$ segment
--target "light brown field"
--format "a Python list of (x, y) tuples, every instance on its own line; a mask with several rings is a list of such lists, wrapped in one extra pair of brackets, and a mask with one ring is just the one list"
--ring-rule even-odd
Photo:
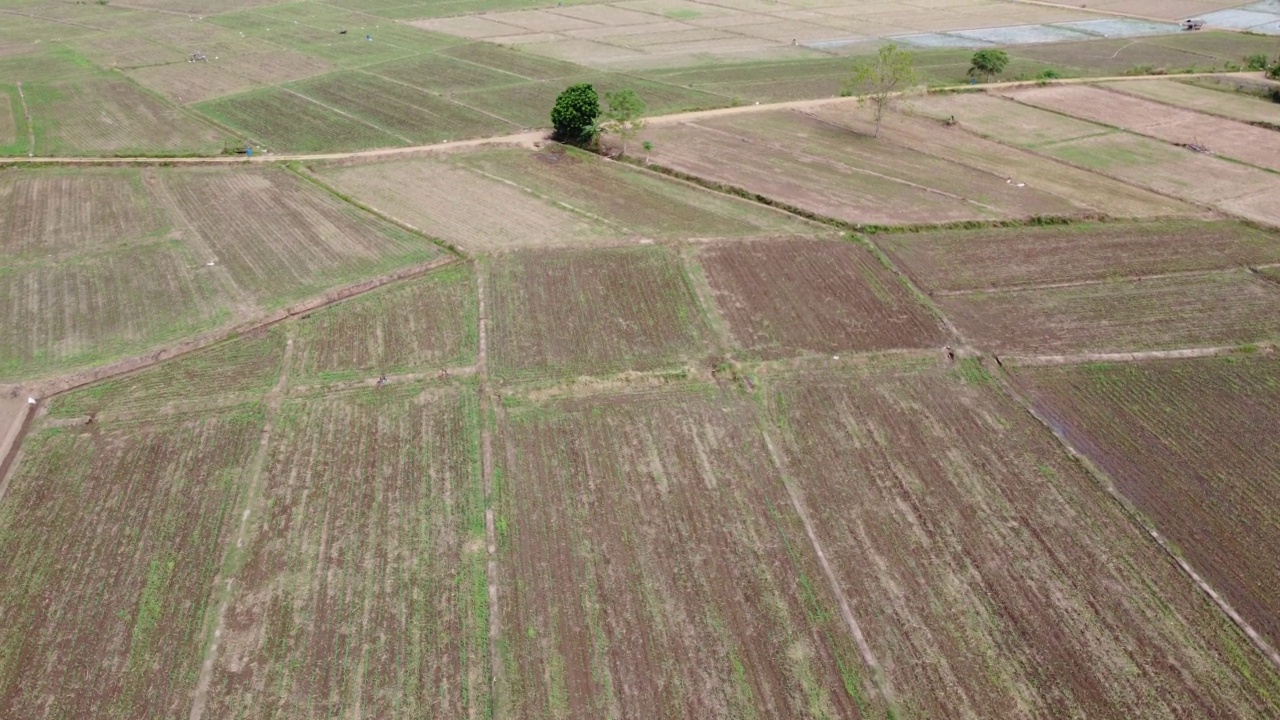
[[(343, 192), (401, 221), (468, 251), (500, 250), (505, 248), (572, 245), (624, 239), (627, 233), (605, 222), (574, 211), (522, 188), (445, 161), (428, 158), (388, 163), (321, 166), (314, 169), (324, 180), (333, 184)], [(466, 198), (485, 198), (502, 212), (478, 212), (466, 202)]]
[(1002, 353), (1026, 355), (1095, 352), (1124, 352), (1233, 345), (1280, 339), (1280, 289), (1241, 270), (1182, 276), (1106, 282), (1055, 288), (983, 292), (936, 297), (944, 312), (972, 342), (981, 347)]
[(7, 92), (0, 92), (0, 146), (11, 145), (17, 141), (17, 121), (14, 112), (17, 108), (13, 107), (10, 96)]
[(1200, 717), (1271, 717), (1280, 678), (1244, 637), (1025, 410), (1002, 393), (978, 367), (967, 366), (958, 371), (895, 369), (782, 379), (768, 394), (786, 477), (798, 495), (871, 650), (883, 668), (902, 717), (1007, 717), (1175, 718), (1187, 712)]
[(1101, 88), (1081, 85), (1024, 89), (1007, 94), (1019, 102), (1113, 126), (1176, 144), (1195, 144), (1207, 146), (1212, 152), (1260, 167), (1280, 171), (1280, 145), (1275, 131), (1201, 113)]
[(1280, 106), (1266, 100), (1241, 93), (1212, 89), (1173, 80), (1137, 80), (1121, 82), (1104, 83), (1099, 86), (1115, 92), (1139, 96), (1165, 104), (1248, 122), (1265, 122), (1280, 126)]
[(945, 337), (936, 319), (912, 297), (896, 276), (862, 248), (846, 241), (799, 238), (715, 244), (699, 249), (698, 260), (705, 270), (717, 306), (740, 347), (767, 357), (943, 346)]
[(961, 93), (932, 95), (912, 100), (905, 106), (908, 112), (941, 121), (954, 116), (960, 128), (971, 128), (1005, 142), (1024, 147), (1031, 147), (1114, 132), (1111, 128), (1016, 103), (1005, 97), (984, 92), (965, 92)]

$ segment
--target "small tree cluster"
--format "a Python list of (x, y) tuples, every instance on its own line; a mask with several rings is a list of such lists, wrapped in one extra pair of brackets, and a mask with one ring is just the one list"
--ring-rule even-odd
[(606, 93), (606, 108), (603, 113), (604, 121), (597, 126), (600, 134), (617, 135), (622, 142), (622, 153), (625, 154), (628, 141), (634, 138), (644, 126), (643, 115), (645, 111), (645, 103), (633, 90), (626, 89), (611, 93)]
[(1003, 72), (1009, 63), (1009, 57), (1005, 51), (996, 49), (985, 49), (977, 52), (972, 56), (971, 65), (967, 74), (971, 77), (984, 76), (986, 81), (990, 82), (993, 77)]

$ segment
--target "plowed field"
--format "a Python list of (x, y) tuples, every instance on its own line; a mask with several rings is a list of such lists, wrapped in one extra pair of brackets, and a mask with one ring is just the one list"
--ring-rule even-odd
[(23, 458), (0, 503), (0, 699), (0, 716), (13, 717), (186, 717), (199, 674), (213, 581), (236, 525), (242, 490), (242, 471), (257, 446), (261, 428), (261, 410), (249, 405), (237, 412), (199, 419), (183, 418), (150, 426), (105, 425), (73, 430), (49, 430), (28, 438)]
[(848, 242), (793, 238), (711, 245), (699, 253), (717, 304), (739, 346), (771, 358), (791, 354), (827, 354), (843, 351), (860, 351), (942, 346), (944, 335), (936, 319), (910, 295), (899, 279), (865, 250)]
[(1274, 716), (1280, 679), (1240, 633), (1035, 421), (971, 365), (963, 373), (882, 371), (843, 377), (801, 376), (782, 382), (770, 398), (788, 473), (874, 655), (882, 665), (904, 717), (1247, 717)]
[(237, 288), (265, 306), (277, 306), (345, 282), (374, 277), (395, 268), (429, 261), (439, 255), (439, 249), (428, 241), (361, 212), (284, 171), (248, 169), (218, 170), (169, 171), (158, 174), (159, 186), (191, 230), (203, 241), (216, 265), (224, 268)]
[(1067, 287), (983, 292), (937, 297), (944, 312), (974, 342), (987, 349), (1015, 354), (1065, 354), (1085, 352), (1124, 352), (1241, 344), (1276, 338), (1280, 333), (1280, 289), (1242, 270), (1187, 276), (1094, 283)]
[(375, 293), (370, 293), (316, 313), (302, 323), (298, 348), (295, 352), (296, 367), (290, 376), (300, 381), (311, 378), (369, 377), (393, 373), (471, 364), (475, 359), (477, 340), (476, 280), (471, 265), (454, 265)]
[(500, 425), (497, 497), (503, 662), (506, 690), (497, 706), (500, 717), (623, 718), (884, 717), (884, 706), (849, 634), (758, 430), (753, 406), (741, 399), (703, 389), (687, 393), (614, 397), (515, 410)]
[(612, 373), (628, 370), (674, 369), (708, 351), (706, 322), (678, 258), (664, 247), (581, 251), (544, 251), (507, 255), (495, 260), (485, 289), (489, 300), (489, 363), (493, 372), (508, 379)]
[(343, 396), (284, 404), (267, 464), (261, 511), (255, 517), (229, 607), (204, 717), (253, 717), (328, 718), (347, 715), (386, 718), (463, 718), (484, 713), (488, 703), (488, 601), (485, 566), (483, 489), (480, 482), (474, 391), (413, 397), (422, 390), (389, 387)]
[(1275, 125), (1280, 123), (1280, 111), (1275, 104), (1264, 99), (1228, 90), (1217, 90), (1174, 80), (1142, 80), (1108, 83), (1100, 86), (1116, 92), (1144, 97), (1162, 103), (1248, 122), (1265, 122)]
[(1280, 501), (1280, 435), (1280, 362), (1269, 356), (1250, 359), (1222, 358), (1020, 370), (1040, 412), (1060, 434), (1112, 476), (1119, 490), (1176, 545), (1181, 553), (1273, 646), (1280, 646), (1280, 569), (1268, 549), (1280, 544), (1280, 519), (1273, 510)]
[(904, 267), (913, 280), (929, 290), (965, 290), (1050, 284), (1198, 270), (1225, 269), (1280, 261), (1280, 234), (1264, 232), (1236, 222), (1159, 222), (1088, 224), (1034, 228), (990, 229), (877, 236), (876, 242)]

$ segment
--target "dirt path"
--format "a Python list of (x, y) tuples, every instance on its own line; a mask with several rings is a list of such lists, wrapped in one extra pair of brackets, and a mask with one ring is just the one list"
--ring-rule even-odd
[(485, 513), (485, 522), (487, 561), (489, 656), (489, 696), (492, 702), (501, 686), (500, 677), (503, 667), (498, 651), (500, 633), (497, 554), (496, 525), (493, 490), (493, 479), (494, 473), (491, 424), (487, 415), (490, 409), (487, 368), (487, 309), (485, 291), (487, 272), (483, 265), (477, 264), (478, 349), (475, 368), (478, 381), (479, 404), (481, 415), (480, 431), (481, 441), (481, 466), (486, 508)]
[(269, 452), (274, 423), (287, 389), (289, 369), (295, 343), (292, 330), (288, 337), (277, 383), (267, 395), (265, 419), (259, 446), (246, 471), (249, 480), (245, 506), (236, 535), (234, 549), (229, 549), (221, 571), (214, 581), (217, 609), (210, 643), (202, 664), (200, 675), (193, 697), (189, 720), (200, 720), (204, 712), (209, 688), (215, 668), (221, 634), (234, 589), (234, 581), (239, 569), (240, 553), (248, 536), (251, 516), (262, 490), (264, 470)]
[[(1108, 353), (1086, 353), (1055, 355), (1032, 355), (1028, 356), (1010, 355), (1001, 355), (1001, 361), (1020, 366), (1039, 366), (1092, 363), (1099, 362), (1131, 362), (1160, 359), (1180, 359), (1208, 357), (1240, 353), (1243, 347), (1232, 345), (1194, 348)], [(1273, 343), (1254, 343), (1247, 346), (1260, 353), (1273, 353), (1277, 349)]]
[[(16, 157), (0, 159), (0, 164), (135, 165), (210, 165), (390, 158), (412, 156), (418, 153), (444, 151), (489, 145), (516, 145), (530, 147), (549, 139), (548, 130), (542, 129), (514, 134), (420, 145), (342, 152), (305, 154), (270, 154), (253, 156), (163, 157)], [(738, 106), (649, 117), (644, 120), (649, 126), (661, 126), (734, 115), (783, 110), (811, 110), (832, 105), (857, 104), (859, 97), (821, 98)], [(1262, 72), (1240, 72), (1236, 73), (1197, 73), (1174, 75), (1109, 76), (1052, 80), (1049, 84), (1060, 85), (1102, 83), (1160, 79), (1165, 80), (1199, 77), (1232, 76), (1262, 79)], [(931, 93), (960, 90), (979, 91), (1033, 87), (1046, 82), (1040, 79), (989, 83), (975, 86), (959, 85), (932, 88)]]

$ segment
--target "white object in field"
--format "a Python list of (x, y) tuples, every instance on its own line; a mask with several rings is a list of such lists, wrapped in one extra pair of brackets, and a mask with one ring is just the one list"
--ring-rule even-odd
[(29, 405), (33, 405), (37, 404), (37, 400), (33, 397), (28, 397), (27, 401)]

